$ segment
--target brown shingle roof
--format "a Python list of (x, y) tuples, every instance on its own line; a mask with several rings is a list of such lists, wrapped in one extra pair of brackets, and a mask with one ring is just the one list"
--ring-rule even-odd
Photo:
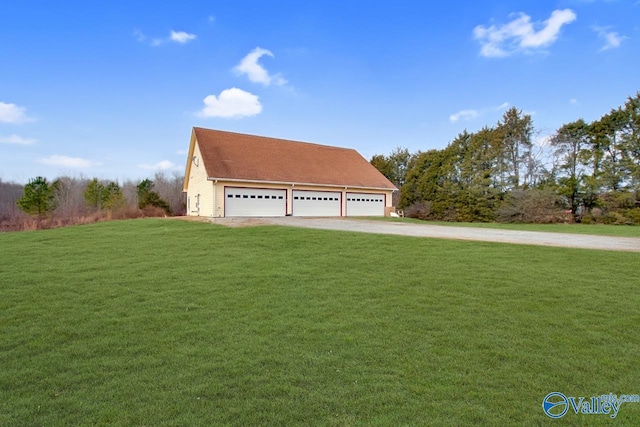
[(396, 189), (393, 184), (355, 150), (343, 148), (250, 135), (194, 127), (194, 132), (207, 174), (210, 178), (307, 184), (329, 185), (386, 189)]

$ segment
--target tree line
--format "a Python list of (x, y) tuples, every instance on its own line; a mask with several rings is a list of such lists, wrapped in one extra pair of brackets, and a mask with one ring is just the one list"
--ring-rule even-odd
[(563, 125), (541, 144), (535, 142), (537, 134), (531, 116), (514, 107), (507, 110), (497, 124), (472, 133), (464, 131), (444, 148), (411, 153), (405, 148), (397, 148), (388, 155), (374, 155), (370, 162), (401, 190), (395, 203), (406, 215), (423, 219), (454, 221), (547, 222), (566, 222), (632, 224), (640, 224), (640, 92), (622, 105), (590, 123), (580, 119)]
[(147, 216), (183, 215), (185, 210), (185, 196), (182, 191), (183, 175), (176, 173), (168, 177), (161, 173), (156, 173), (153, 180), (145, 179), (137, 183), (128, 179), (121, 184), (114, 181), (63, 176), (50, 182), (44, 177), (34, 177), (25, 185), (0, 180), (0, 231), (45, 228), (74, 224), (87, 223), (107, 219), (133, 218)]

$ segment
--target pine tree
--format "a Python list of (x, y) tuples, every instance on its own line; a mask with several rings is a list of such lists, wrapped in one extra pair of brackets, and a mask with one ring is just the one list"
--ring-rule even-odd
[(23, 196), (16, 202), (19, 208), (28, 214), (33, 215), (37, 215), (39, 219), (49, 213), (55, 208), (54, 199), (54, 195), (55, 185), (50, 185), (44, 177), (38, 176), (37, 178), (31, 179), (25, 187)]

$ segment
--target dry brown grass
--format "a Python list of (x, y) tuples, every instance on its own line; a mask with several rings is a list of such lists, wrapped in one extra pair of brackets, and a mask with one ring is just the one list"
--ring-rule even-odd
[(148, 207), (141, 209), (134, 206), (126, 206), (120, 209), (89, 212), (80, 214), (63, 216), (54, 214), (44, 218), (40, 218), (24, 215), (17, 215), (0, 221), (0, 232), (19, 231), (26, 231), (57, 228), (76, 225), (88, 224), (105, 221), (130, 219), (152, 217), (165, 217), (166, 213), (163, 209), (155, 207)]

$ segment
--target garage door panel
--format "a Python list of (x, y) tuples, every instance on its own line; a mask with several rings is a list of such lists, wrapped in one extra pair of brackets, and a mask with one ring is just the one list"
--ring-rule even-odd
[(294, 216), (341, 216), (341, 192), (335, 192), (309, 191), (303, 190), (293, 190), (292, 212)]
[(384, 216), (385, 212), (385, 194), (355, 193), (347, 193), (347, 203), (346, 201), (347, 216)]
[(234, 187), (225, 187), (225, 216), (231, 217), (236, 216), (248, 217), (253, 216), (285, 216), (286, 212), (286, 190), (282, 189), (269, 189)]

